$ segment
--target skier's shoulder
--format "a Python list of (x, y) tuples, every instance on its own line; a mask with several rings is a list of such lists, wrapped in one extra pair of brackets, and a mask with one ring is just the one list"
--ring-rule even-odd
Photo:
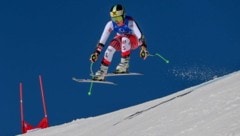
[(113, 27), (113, 23), (110, 19), (106, 24), (106, 27)]
[(130, 21), (134, 21), (134, 18), (131, 16), (126, 15), (125, 18)]
[(112, 23), (112, 21), (110, 20), (105, 24), (107, 25)]

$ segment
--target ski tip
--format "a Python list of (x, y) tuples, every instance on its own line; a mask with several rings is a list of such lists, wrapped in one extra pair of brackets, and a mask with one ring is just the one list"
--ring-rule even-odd
[(72, 80), (76, 80), (77, 78), (76, 77), (72, 77)]

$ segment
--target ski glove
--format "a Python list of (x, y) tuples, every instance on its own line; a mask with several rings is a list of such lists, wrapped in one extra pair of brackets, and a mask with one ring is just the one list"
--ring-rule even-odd
[(142, 36), (140, 40), (142, 42), (140, 54), (140, 57), (144, 59), (144, 60), (148, 57), (149, 53), (147, 50), (147, 47), (144, 36)]
[(99, 54), (97, 52), (93, 52), (95, 53), (92, 53), (90, 57), (90, 61), (94, 63), (95, 62), (97, 61), (98, 57)]
[(149, 54), (149, 53), (146, 48), (147, 47), (142, 46), (141, 49), (140, 53), (140, 57), (145, 60), (148, 56)]
[(90, 59), (91, 62), (96, 62), (98, 58), (98, 57), (102, 50), (104, 46), (104, 44), (100, 43), (98, 43), (96, 48), (94, 52), (94, 53), (91, 54)]

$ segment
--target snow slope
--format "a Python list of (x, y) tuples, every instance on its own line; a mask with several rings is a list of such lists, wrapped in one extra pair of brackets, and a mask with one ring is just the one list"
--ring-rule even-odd
[(46, 129), (29, 132), (23, 136), (240, 136), (240, 71), (233, 73), (184, 90), (166, 97), (147, 102), (142, 104), (124, 109), (118, 111), (95, 117), (75, 120), (69, 123), (51, 127)]

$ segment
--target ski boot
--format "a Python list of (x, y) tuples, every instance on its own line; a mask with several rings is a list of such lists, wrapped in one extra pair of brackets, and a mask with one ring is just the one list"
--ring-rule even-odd
[(99, 81), (104, 81), (105, 79), (105, 75), (106, 75), (108, 70), (108, 66), (101, 65), (100, 68), (95, 74), (92, 78), (92, 80)]
[(116, 71), (113, 73), (117, 74), (128, 73), (129, 63), (129, 61), (130, 57), (126, 57), (128, 58), (121, 58), (121, 60), (117, 67), (116, 66)]

